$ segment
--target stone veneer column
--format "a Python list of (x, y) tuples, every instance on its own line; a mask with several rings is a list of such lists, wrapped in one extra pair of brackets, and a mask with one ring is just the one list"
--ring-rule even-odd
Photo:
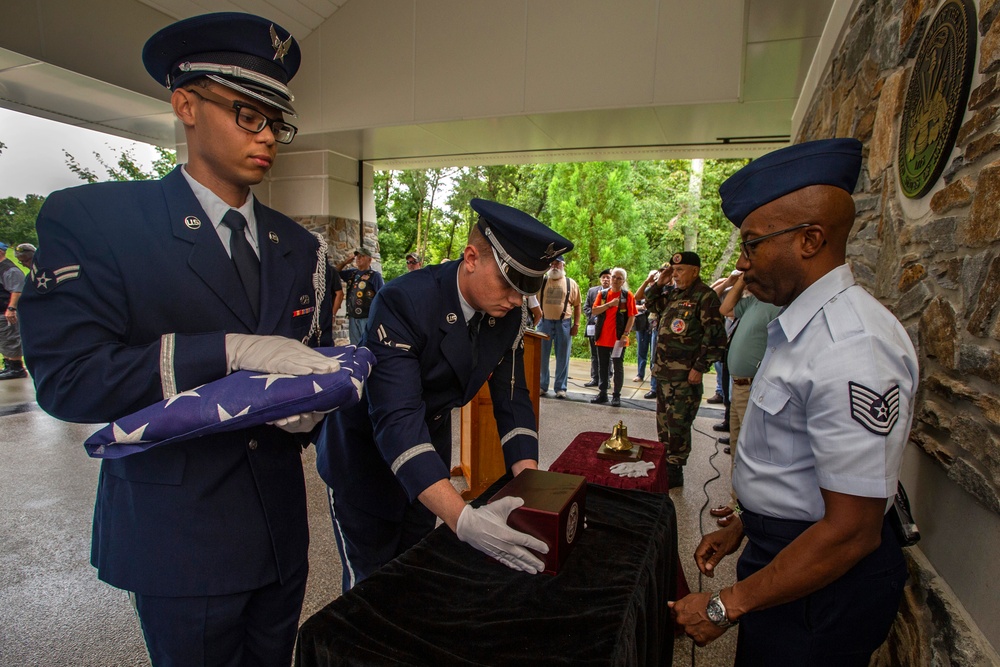
[[(381, 270), (378, 240), (378, 232), (372, 186), (373, 169), (368, 165), (363, 165), (359, 176), (358, 161), (329, 151), (282, 151), (279, 156), (266, 181), (254, 188), (255, 195), (264, 203), (294, 219), (311, 231), (323, 234), (328, 242), (331, 271), (336, 264), (363, 244), (373, 251), (373, 268)], [(334, 337), (337, 341), (347, 343), (347, 322), (342, 306), (335, 323)]]

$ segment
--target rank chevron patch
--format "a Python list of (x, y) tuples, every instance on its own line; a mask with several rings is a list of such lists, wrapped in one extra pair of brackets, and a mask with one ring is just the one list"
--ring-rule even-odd
[(899, 386), (894, 384), (885, 394), (881, 394), (863, 385), (853, 382), (849, 382), (851, 413), (851, 417), (875, 435), (884, 436), (889, 434), (899, 418)]

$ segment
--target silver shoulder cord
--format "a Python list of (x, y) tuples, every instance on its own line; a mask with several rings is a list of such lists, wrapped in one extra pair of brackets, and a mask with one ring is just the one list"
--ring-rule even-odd
[(521, 320), (518, 333), (513, 342), (511, 349), (512, 357), (511, 378), (510, 382), (511, 388), (511, 393), (510, 398), (513, 399), (513, 395), (515, 384), (515, 357), (518, 346), (522, 344), (523, 338), (526, 330), (529, 316), (529, 312), (525, 301), (522, 298), (521, 313)]
[(302, 344), (307, 344), (311, 337), (315, 335), (317, 344), (321, 342), (322, 329), (320, 321), (322, 302), (325, 297), (326, 285), (326, 274), (328, 262), (328, 245), (326, 239), (320, 233), (312, 232), (318, 242), (316, 268), (312, 277), (314, 292), (314, 307), (312, 320), (310, 328), (306, 335), (302, 340)]

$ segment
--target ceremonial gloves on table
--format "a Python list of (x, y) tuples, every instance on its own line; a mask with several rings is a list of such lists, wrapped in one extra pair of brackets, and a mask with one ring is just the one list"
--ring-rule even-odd
[[(312, 349), (298, 341), (280, 336), (265, 336), (242, 334), (227, 334), (225, 339), (228, 366), (230, 371), (247, 370), (275, 374), (302, 375), (332, 373), (340, 369), (339, 362)], [(308, 433), (323, 419), (325, 413), (311, 412), (280, 418), (270, 424), (292, 433)]]
[(511, 528), (506, 523), (508, 515), (513, 511), (524, 504), (524, 499), (508, 496), (487, 505), (477, 508), (466, 506), (459, 517), (456, 528), (458, 538), (511, 568), (533, 574), (540, 572), (544, 569), (544, 562), (528, 550), (529, 548), (543, 554), (548, 553), (548, 546), (541, 540)]
[(627, 462), (619, 463), (610, 467), (611, 472), (623, 477), (648, 477), (648, 471), (655, 467), (655, 463), (648, 461), (636, 461), (634, 462)]

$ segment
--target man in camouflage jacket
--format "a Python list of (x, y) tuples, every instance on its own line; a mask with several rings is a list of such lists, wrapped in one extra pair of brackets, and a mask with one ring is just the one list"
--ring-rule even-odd
[(671, 487), (683, 486), (683, 469), (691, 450), (691, 427), (703, 395), (703, 373), (725, 356), (726, 340), (724, 320), (719, 311), (720, 301), (716, 293), (699, 279), (700, 259), (696, 253), (688, 251), (674, 254), (669, 263), (673, 266), (673, 290), (659, 280), (645, 291), (647, 309), (659, 314), (657, 345), (655, 349), (652, 372), (657, 379), (656, 397), (658, 439), (665, 444), (668, 468), (669, 483)]

